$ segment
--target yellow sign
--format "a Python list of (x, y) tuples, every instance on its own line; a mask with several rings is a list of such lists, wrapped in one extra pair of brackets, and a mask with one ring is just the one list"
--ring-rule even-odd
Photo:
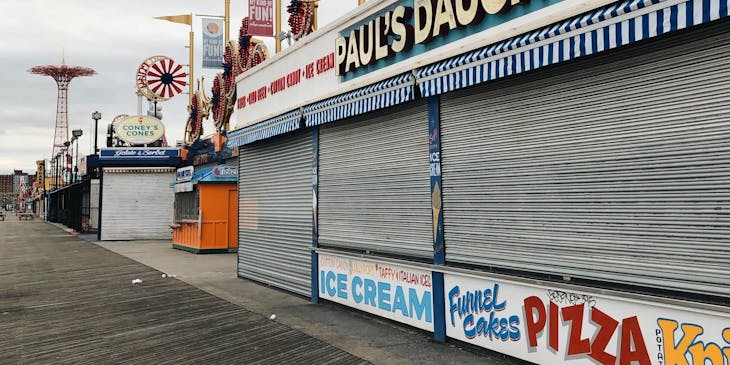
[(120, 139), (132, 145), (140, 145), (149, 144), (158, 140), (163, 137), (165, 130), (164, 126), (160, 120), (156, 118), (148, 116), (133, 116), (114, 124), (115, 132)]
[(37, 166), (36, 175), (36, 182), (40, 183), (45, 189), (44, 183), (46, 178), (45, 177), (45, 160), (37, 160), (36, 162)]

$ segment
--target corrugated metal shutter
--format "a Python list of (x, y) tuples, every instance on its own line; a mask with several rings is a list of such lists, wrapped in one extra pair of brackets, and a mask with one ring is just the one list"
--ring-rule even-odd
[(103, 177), (102, 208), (102, 223), (101, 240), (108, 240), (172, 239), (171, 226), (173, 222), (173, 211), (174, 193), (169, 184), (175, 180), (175, 170), (170, 168), (146, 170), (142, 168), (136, 169), (129, 169), (129, 172), (111, 172), (119, 170), (105, 168)]
[(90, 183), (90, 202), (89, 225), (89, 230), (98, 230), (99, 200), (99, 179), (92, 179)]
[(730, 72), (730, 40), (728, 23), (580, 62), (446, 96), (442, 108), (442, 164), (444, 195), (444, 214), (447, 261), (513, 269), (722, 296), (730, 296), (730, 158)]
[(311, 276), (310, 255), (312, 233), (312, 132), (306, 132), (275, 138), (240, 147), (239, 160), (239, 232), (238, 275), (310, 297)]
[(433, 254), (428, 156), (429, 149), (427, 108), (425, 102), (420, 101), (335, 123), (320, 129), (319, 184), (319, 244), (323, 247), (338, 247), (416, 257), (432, 258)]

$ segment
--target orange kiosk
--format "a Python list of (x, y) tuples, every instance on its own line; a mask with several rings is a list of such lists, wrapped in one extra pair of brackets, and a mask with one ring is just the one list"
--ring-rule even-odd
[(173, 226), (173, 248), (192, 252), (197, 254), (234, 252), (237, 250), (238, 224), (237, 168), (223, 165), (195, 170), (193, 165), (178, 169), (176, 181), (173, 185), (175, 189), (175, 222)]

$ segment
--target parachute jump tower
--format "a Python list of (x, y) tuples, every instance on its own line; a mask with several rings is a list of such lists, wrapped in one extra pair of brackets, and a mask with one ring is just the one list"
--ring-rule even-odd
[(56, 156), (62, 146), (63, 148), (65, 142), (69, 140), (68, 123), (68, 87), (72, 79), (83, 76), (92, 76), (96, 74), (96, 71), (90, 68), (78, 66), (69, 66), (65, 64), (65, 59), (62, 59), (61, 65), (54, 65), (38, 66), (31, 68), (28, 72), (39, 75), (52, 77), (56, 81), (58, 88), (57, 106), (55, 130), (52, 153), (51, 156)]

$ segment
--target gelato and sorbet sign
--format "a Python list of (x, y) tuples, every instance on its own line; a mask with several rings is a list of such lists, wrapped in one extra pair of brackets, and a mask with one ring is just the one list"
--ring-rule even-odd
[(156, 118), (148, 116), (133, 116), (114, 124), (115, 132), (120, 139), (132, 145), (142, 145), (151, 143), (156, 141), (163, 137), (165, 130), (164, 126), (160, 120)]
[(119, 158), (154, 158), (177, 157), (179, 156), (179, 149), (173, 148), (109, 148), (109, 149), (100, 149), (100, 159)]

